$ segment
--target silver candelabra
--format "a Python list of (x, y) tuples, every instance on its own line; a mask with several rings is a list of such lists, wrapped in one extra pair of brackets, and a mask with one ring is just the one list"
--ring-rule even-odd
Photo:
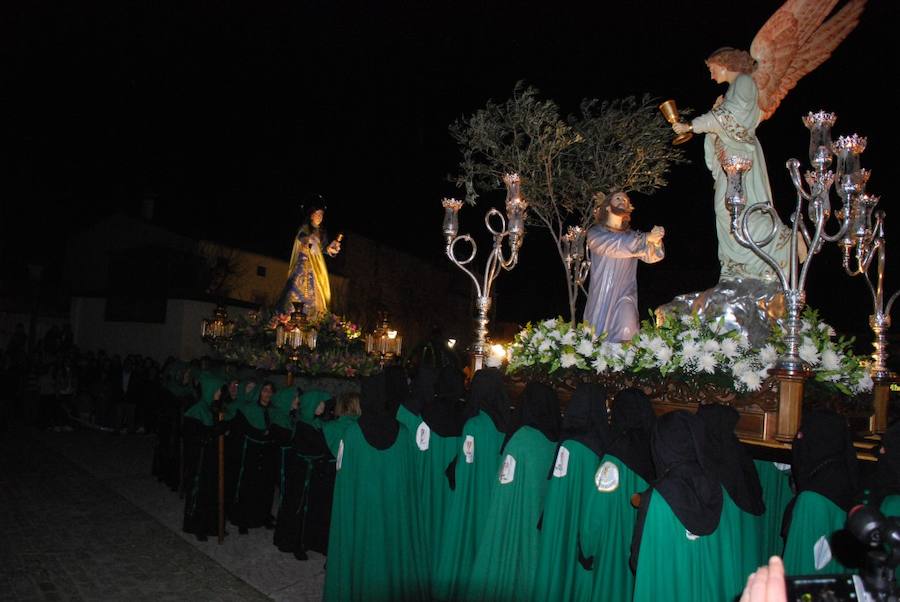
[[(753, 167), (750, 159), (734, 156), (725, 157), (721, 164), (728, 178), (726, 200), (731, 218), (731, 231), (738, 243), (749, 249), (771, 267), (779, 280), (784, 294), (787, 313), (785, 324), (785, 350), (774, 365), (773, 374), (787, 378), (805, 378), (809, 373), (809, 368), (799, 355), (801, 322), (800, 315), (805, 303), (805, 285), (812, 257), (820, 251), (824, 243), (852, 240), (854, 245), (861, 238), (853, 232), (860, 221), (860, 212), (865, 213), (865, 181), (869, 174), (860, 168), (858, 159), (860, 148), (842, 138), (832, 144), (831, 130), (836, 120), (834, 113), (808, 113), (802, 120), (810, 132), (809, 158), (813, 168), (801, 177), (799, 160), (792, 158), (785, 163), (797, 194), (796, 206), (791, 218), (790, 256), (786, 266), (782, 266), (764, 249), (777, 235), (780, 218), (772, 205), (765, 201), (747, 205), (743, 184), (743, 174)], [(753, 238), (750, 227), (750, 218), (757, 213), (763, 214), (771, 220), (772, 230), (762, 238)], [(842, 202), (842, 208), (834, 213), (838, 223), (837, 231), (831, 235), (826, 232), (826, 225), (832, 215), (830, 195), (834, 182), (838, 182), (837, 193)], [(830, 170), (834, 154), (838, 155), (837, 173)], [(805, 245), (806, 258), (801, 257)]]
[[(855, 134), (847, 137), (840, 137), (832, 148), (838, 159), (838, 178), (841, 183), (839, 190), (851, 198), (849, 215), (845, 216), (851, 224), (839, 242), (842, 254), (842, 266), (849, 276), (863, 276), (872, 295), (873, 314), (869, 316), (869, 324), (874, 334), (872, 360), (869, 373), (875, 382), (893, 381), (896, 375), (890, 371), (887, 364), (888, 352), (887, 332), (891, 324), (891, 311), (900, 291), (895, 292), (885, 305), (884, 296), (884, 276), (886, 257), (886, 241), (884, 228), (885, 212), (875, 209), (880, 199), (864, 191), (870, 175), (870, 170), (861, 169), (859, 157), (865, 149), (867, 140)], [(874, 259), (877, 259), (875, 284), (870, 275), (870, 269)], [(855, 259), (855, 267), (851, 263), (851, 258)]]
[(578, 288), (582, 286), (589, 273), (591, 265), (589, 255), (586, 251), (586, 230), (578, 226), (569, 226), (566, 234), (561, 237), (562, 251), (566, 267), (572, 280)]
[[(520, 195), (520, 177), (516, 174), (505, 174), (503, 179), (507, 189), (506, 206), (506, 217), (499, 211), (493, 208), (487, 212), (484, 222), (493, 239), (493, 246), (487, 260), (485, 270), (481, 278), (468, 266), (475, 258), (478, 246), (469, 234), (458, 235), (458, 212), (462, 206), (462, 201), (446, 198), (441, 201), (444, 209), (443, 232), (446, 244), (446, 254), (450, 261), (466, 273), (474, 283), (476, 294), (475, 342), (473, 346), (474, 366), (475, 370), (481, 369), (484, 359), (487, 336), (488, 315), (491, 305), (492, 284), (502, 270), (509, 271), (517, 265), (518, 253), (524, 240), (525, 228), (525, 220), (528, 204)], [(471, 247), (471, 254), (463, 259), (457, 257), (456, 246), (460, 241), (466, 241)], [(503, 240), (508, 239), (508, 255), (504, 254)], [(494, 227), (498, 221), (500, 227)]]

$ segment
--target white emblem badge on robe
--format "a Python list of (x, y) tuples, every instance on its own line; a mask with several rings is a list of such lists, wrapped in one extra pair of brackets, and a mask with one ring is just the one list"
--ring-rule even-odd
[(506, 455), (502, 465), (499, 477), (499, 482), (502, 484), (506, 484), (511, 483), (514, 479), (516, 464), (515, 458), (510, 455)]
[(422, 422), (418, 427), (416, 433), (416, 444), (421, 451), (425, 451), (429, 449), (430, 435), (430, 429), (426, 423)]
[(466, 463), (471, 464), (474, 462), (475, 442), (473, 435), (466, 435), (463, 445), (463, 450), (465, 461)]
[(344, 443), (342, 439), (340, 441), (336, 458), (336, 471), (341, 470), (343, 454), (344, 450)]
[(773, 462), (774, 467), (778, 470), (782, 472), (787, 472), (791, 470), (791, 466), (792, 465), (783, 463)]
[(690, 541), (694, 541), (698, 540), (700, 536), (695, 534), (686, 529), (685, 530), (685, 534), (686, 538)]
[(553, 476), (559, 478), (566, 476), (567, 472), (567, 469), (570, 453), (565, 447), (561, 446), (559, 449), (553, 471)]
[(619, 473), (618, 468), (612, 461), (604, 461), (598, 469), (595, 475), (595, 485), (600, 492), (608, 493), (616, 490), (619, 485)]
[(815, 570), (822, 570), (832, 559), (832, 554), (829, 543), (826, 537), (823, 534), (815, 544), (813, 549)]

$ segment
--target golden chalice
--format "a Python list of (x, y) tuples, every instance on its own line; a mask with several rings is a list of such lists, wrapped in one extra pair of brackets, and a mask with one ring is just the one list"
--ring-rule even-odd
[[(662, 113), (664, 117), (670, 124), (674, 124), (680, 122), (680, 116), (675, 101), (671, 99), (660, 104), (658, 108)], [(683, 144), (693, 137), (693, 133), (689, 131), (678, 135), (672, 142), (672, 144), (677, 145)]]

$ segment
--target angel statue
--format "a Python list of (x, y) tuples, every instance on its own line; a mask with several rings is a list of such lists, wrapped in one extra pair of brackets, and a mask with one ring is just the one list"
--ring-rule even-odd
[[(749, 52), (727, 47), (716, 50), (705, 61), (715, 83), (728, 83), (728, 91), (717, 99), (711, 110), (687, 123), (676, 122), (671, 126), (679, 135), (690, 131), (706, 134), (704, 145), (705, 162), (714, 179), (714, 203), (718, 243), (718, 255), (721, 268), (719, 282), (733, 289), (774, 290), (764, 284), (776, 281), (774, 271), (750, 250), (740, 245), (730, 232), (731, 219), (725, 200), (727, 178), (719, 160), (732, 155), (752, 159), (752, 169), (743, 177), (748, 206), (760, 202), (773, 204), (764, 155), (756, 131), (760, 123), (771, 116), (788, 92), (799, 80), (826, 60), (840, 43), (857, 25), (866, 0), (851, 0), (826, 20), (839, 0), (788, 0), (766, 23), (752, 41)], [(764, 250), (786, 269), (790, 258), (790, 228), (778, 222), (776, 235)], [(751, 214), (748, 225), (754, 240), (762, 239), (772, 231), (772, 219), (760, 213)], [(706, 292), (678, 298), (691, 303), (693, 311), (701, 311), (719, 291), (712, 289)], [(731, 313), (721, 307), (724, 300), (719, 294), (718, 309), (706, 308), (721, 315)], [(751, 303), (765, 305), (773, 295), (766, 293), (769, 299), (754, 299)], [(806, 250), (804, 245), (797, 251), (801, 261), (805, 260)]]

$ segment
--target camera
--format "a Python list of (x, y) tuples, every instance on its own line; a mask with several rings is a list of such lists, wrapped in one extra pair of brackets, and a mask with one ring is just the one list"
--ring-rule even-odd
[(835, 602), (848, 600), (896, 602), (900, 601), (900, 591), (897, 587), (894, 571), (900, 562), (900, 520), (894, 517), (885, 517), (876, 509), (862, 505), (850, 509), (845, 526), (846, 531), (867, 548), (865, 567), (860, 575), (814, 575), (786, 577), (787, 599), (791, 602)]

